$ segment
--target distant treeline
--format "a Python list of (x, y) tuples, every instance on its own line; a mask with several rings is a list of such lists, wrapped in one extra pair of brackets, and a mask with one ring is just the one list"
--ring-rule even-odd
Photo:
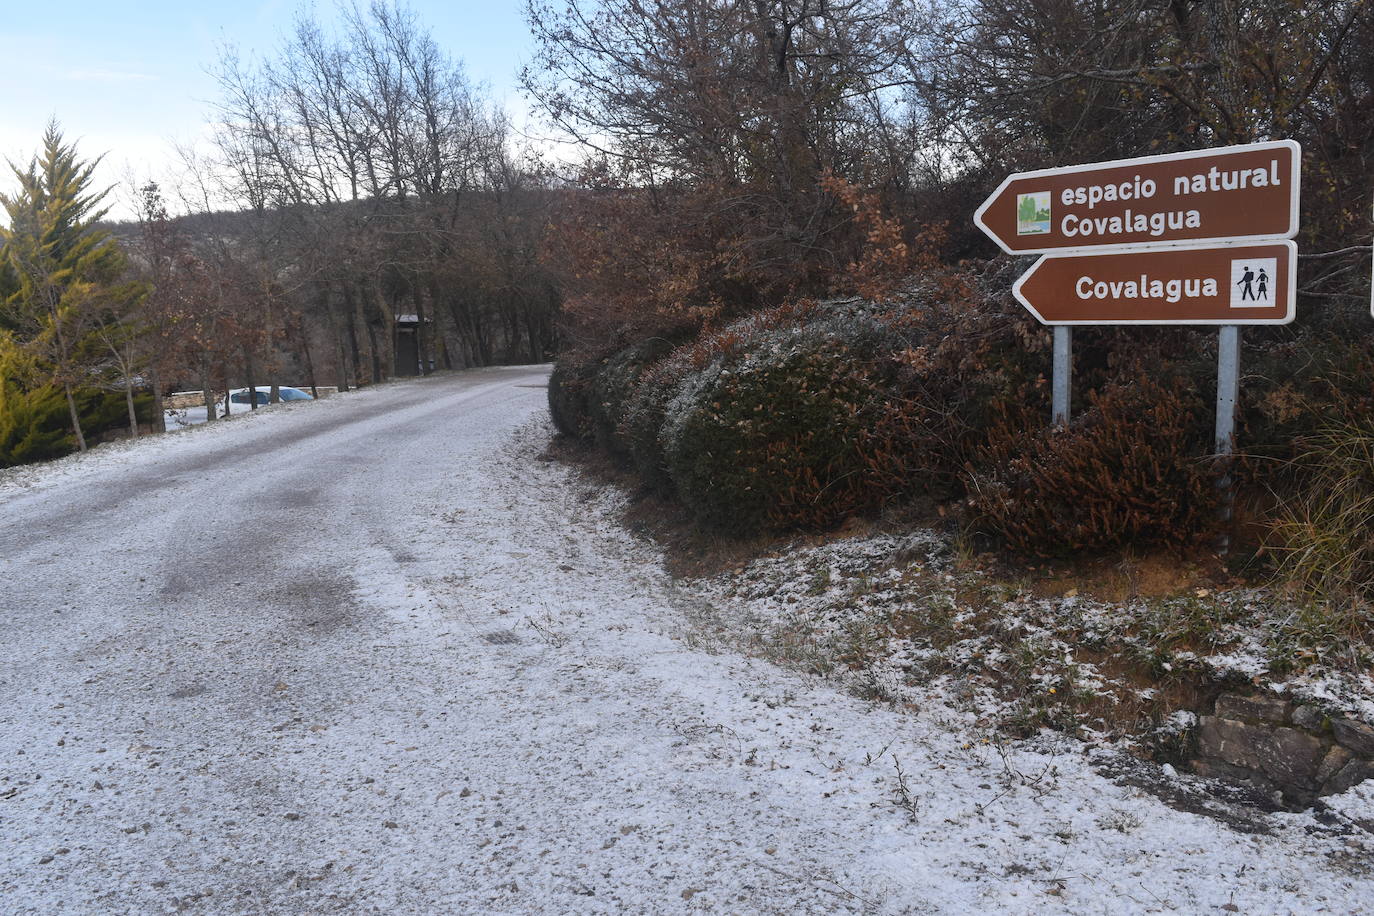
[(200, 389), (208, 405), (228, 387), (285, 384), (347, 388), (440, 369), (550, 359), (557, 345), (561, 293), (545, 237), (561, 198), (543, 165), (516, 150), (502, 114), (466, 81), (460, 65), (438, 48), (413, 15), (396, 5), (341, 6), (342, 25), (328, 35), (305, 13), (277, 55), (249, 64), (227, 51), (216, 67), (222, 90), (214, 115), (213, 153), (184, 153), (184, 173), (170, 186), (147, 182), (137, 189), (134, 221), (107, 223), (109, 190), (91, 184), (95, 158), (84, 158), (52, 122), (33, 159), (13, 168), (14, 190), (2, 196), (7, 224), (0, 241), (0, 466), (86, 448), (88, 431), (108, 429), (110, 399), (90, 392), (122, 392), (130, 436), (148, 424), (161, 429), (163, 391)]

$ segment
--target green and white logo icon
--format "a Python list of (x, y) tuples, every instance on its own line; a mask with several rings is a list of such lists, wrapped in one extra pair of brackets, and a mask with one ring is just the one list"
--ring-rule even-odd
[(1051, 195), (1049, 191), (1021, 194), (1017, 195), (1017, 235), (1048, 234), (1051, 230)]

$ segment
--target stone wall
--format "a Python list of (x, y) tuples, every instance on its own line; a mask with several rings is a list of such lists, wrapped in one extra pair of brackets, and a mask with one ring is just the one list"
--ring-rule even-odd
[(1199, 717), (1192, 768), (1199, 774), (1244, 781), (1266, 791), (1279, 793), (1289, 805), (1311, 805), (1319, 796), (1339, 793), (1374, 775), (1374, 727), (1352, 719), (1329, 716), (1315, 706), (1294, 704), (1282, 697), (1258, 695), (1223, 694), (1217, 698), (1213, 714)]

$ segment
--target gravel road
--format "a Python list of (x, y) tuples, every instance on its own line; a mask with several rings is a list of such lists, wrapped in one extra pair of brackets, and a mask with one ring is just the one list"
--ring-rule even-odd
[[(0, 477), (0, 602), (7, 636), (0, 645), (0, 909), (10, 913), (210, 913), (1037, 912), (1129, 912), (1263, 902), (1245, 912), (1349, 911), (1372, 890), (1366, 872), (1302, 861), (1353, 840), (1305, 838), (1317, 828), (1301, 815), (1272, 842), (1229, 834), (1207, 819), (1179, 814), (1047, 751), (1010, 757), (984, 752), (957, 721), (880, 709), (748, 658), (691, 649), (672, 608), (683, 600), (652, 551), (614, 526), (614, 499), (543, 460), (546, 366), (478, 371), (404, 382), (128, 444)], [(1086, 779), (1080, 789), (1057, 791), (1051, 769)], [(1162, 841), (1179, 854), (1159, 862)]]
[[(617, 536), (577, 521), (588, 510), (564, 471), (538, 463), (547, 369), (511, 369), (412, 382), (188, 432), (30, 475), (4, 492), (0, 597), (10, 636), (3, 642), (4, 849), (0, 890), (16, 911), (51, 912), (615, 912), (662, 905), (674, 910), (743, 895), (752, 911), (828, 906), (834, 895), (761, 867), (721, 862), (722, 849), (793, 831), (802, 813), (789, 804), (777, 809), (727, 774), (682, 767), (683, 755), (712, 754), (734, 739), (701, 727), (702, 701), (637, 673), (637, 656), (673, 645), (627, 629), (644, 621), (663, 582), (635, 583), (655, 568), (617, 562)], [(719, 838), (708, 828), (734, 820), (742, 803), (753, 809), (766, 836)]]

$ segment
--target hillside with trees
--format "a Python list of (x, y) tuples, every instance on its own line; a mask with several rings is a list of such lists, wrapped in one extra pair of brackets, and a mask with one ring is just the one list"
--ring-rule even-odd
[[(564, 344), (550, 382), (550, 410), (569, 450), (632, 486), (631, 522), (660, 536), (685, 575), (709, 573), (723, 611), (704, 610), (705, 627), (735, 648), (841, 682), (868, 699), (915, 704), (928, 688), (959, 693), (979, 723), (1025, 737), (1049, 728), (1095, 741), (1112, 738), (1157, 761), (1248, 783), (1287, 803), (1305, 805), (1374, 774), (1368, 761), (1278, 773), (1301, 755), (1274, 735), (1297, 735), (1312, 760), (1325, 759), (1329, 723), (1347, 715), (1369, 729), (1369, 674), (1374, 658), (1374, 324), (1369, 314), (1374, 142), (1374, 9), (1367, 0), (1158, 0), (951, 0), (921, 5), (870, 0), (719, 3), (696, 0), (533, 0), (529, 13), (540, 51), (525, 75), (526, 90), (587, 154), (580, 207), (550, 230), (569, 263), (562, 275)], [(1000, 255), (973, 225), (972, 213), (1010, 172), (1281, 139), (1303, 147), (1296, 322), (1244, 331), (1234, 459), (1214, 438), (1219, 334), (1203, 327), (1075, 327), (1071, 423), (1050, 425), (1051, 334), (1010, 293), (1031, 260)]]
[(1091, 3), (1074, 0), (961, 1), (919, 7), (877, 1), (710, 4), (686, 0), (614, 0), (530, 6), (540, 52), (524, 79), (551, 119), (587, 143), (590, 212), (553, 228), (580, 268), (564, 282), (567, 337), (550, 396), (561, 429), (602, 446), (706, 525), (738, 534), (820, 528), (895, 506), (937, 505), (974, 532), (1033, 557), (1117, 548), (1207, 549), (1220, 530), (1211, 426), (1216, 336), (1196, 329), (1080, 328), (1075, 340), (1074, 402), (1085, 407), (1066, 432), (1048, 427), (1049, 335), (1009, 295), (1021, 264), (995, 253), (970, 222), (973, 210), (1004, 175), (1020, 170), (1290, 137), (1304, 148), (1298, 319), (1292, 326), (1246, 331), (1238, 464), (1240, 554), (1264, 553), (1319, 577), (1332, 563), (1307, 557), (1310, 540), (1342, 555), (1343, 581), (1370, 581), (1369, 550), (1340, 532), (1366, 529), (1371, 482), (1355, 461), (1338, 483), (1329, 478), (1335, 457), (1368, 442), (1374, 348), (1368, 311), (1374, 18), (1363, 0), (1334, 3)]

